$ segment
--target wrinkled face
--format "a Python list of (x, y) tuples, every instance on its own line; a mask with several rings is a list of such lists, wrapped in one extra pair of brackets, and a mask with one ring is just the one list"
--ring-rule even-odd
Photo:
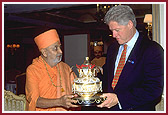
[(110, 30), (112, 31), (114, 39), (115, 37), (116, 39), (117, 40), (119, 44), (123, 44), (127, 42), (131, 39), (132, 31), (131, 30), (132, 26), (132, 22), (130, 20), (127, 25), (120, 25), (116, 22), (114, 21), (110, 21), (108, 25)]
[(94, 54), (96, 58), (100, 58), (102, 55), (102, 51), (100, 51), (96, 50), (95, 52), (94, 50)]
[(46, 48), (47, 60), (50, 66), (53, 67), (57, 65), (61, 60), (62, 59), (62, 55), (61, 44), (58, 42), (55, 43)]

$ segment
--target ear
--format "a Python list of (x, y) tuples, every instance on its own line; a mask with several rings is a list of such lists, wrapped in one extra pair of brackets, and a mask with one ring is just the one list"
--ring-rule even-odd
[(41, 54), (45, 57), (47, 57), (47, 53), (45, 52), (47, 52), (45, 48), (44, 48), (42, 49), (41, 50)]
[(129, 29), (132, 29), (133, 27), (133, 22), (130, 20), (129, 19), (128, 25)]

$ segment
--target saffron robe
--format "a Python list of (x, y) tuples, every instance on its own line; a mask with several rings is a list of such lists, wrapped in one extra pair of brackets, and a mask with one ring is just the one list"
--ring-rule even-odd
[[(26, 71), (26, 87), (25, 85), (26, 97), (27, 101), (26, 110), (31, 111), (65, 111), (69, 110), (62, 107), (44, 108), (46, 109), (40, 108), (36, 108), (36, 103), (39, 96), (45, 98), (52, 99), (59, 98), (64, 95), (68, 94), (72, 94), (72, 85), (73, 81), (76, 76), (75, 74), (68, 65), (63, 62), (58, 63), (56, 67), (51, 68), (45, 61), (43, 62), (42, 58), (40, 55), (38, 58), (34, 59), (31, 65), (29, 65)], [(64, 90), (64, 92), (61, 92), (61, 87), (56, 87), (52, 84), (51, 80), (52, 79), (53, 83), (57, 86), (62, 86)], [(49, 74), (52, 78), (50, 79)], [(58, 66), (59, 70), (59, 72), (57, 68)], [(60, 82), (60, 78), (61, 76), (61, 80)], [(46, 66), (45, 65), (44, 63), (46, 63)], [(46, 67), (47, 67), (47, 69), (46, 71)], [(47, 71), (48, 69), (48, 72), (47, 74)]]

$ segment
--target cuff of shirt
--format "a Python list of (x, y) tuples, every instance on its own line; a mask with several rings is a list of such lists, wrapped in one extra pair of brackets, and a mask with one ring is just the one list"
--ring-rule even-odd
[(118, 102), (119, 109), (122, 109), (122, 107), (119, 101)]

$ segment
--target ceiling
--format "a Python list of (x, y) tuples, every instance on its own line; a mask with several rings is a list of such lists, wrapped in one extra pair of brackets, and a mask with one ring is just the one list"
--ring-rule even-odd
[[(56, 28), (60, 33), (75, 32), (79, 31), (92, 30), (109, 31), (107, 25), (105, 25), (101, 19), (104, 17), (104, 13), (98, 12), (97, 11), (97, 4), (4, 4), (4, 23), (5, 35), (9, 37), (9, 38), (13, 38), (13, 36), (23, 38), (27, 37), (32, 37), (32, 34), (36, 28), (49, 27)], [(133, 9), (137, 19), (138, 27), (139, 29), (144, 28), (144, 24), (143, 21), (144, 15), (148, 13), (152, 13), (152, 5), (150, 4), (126, 4), (128, 5)], [(114, 6), (114, 4), (102, 4), (108, 6)], [(25, 34), (20, 34), (20, 33), (24, 33)]]

